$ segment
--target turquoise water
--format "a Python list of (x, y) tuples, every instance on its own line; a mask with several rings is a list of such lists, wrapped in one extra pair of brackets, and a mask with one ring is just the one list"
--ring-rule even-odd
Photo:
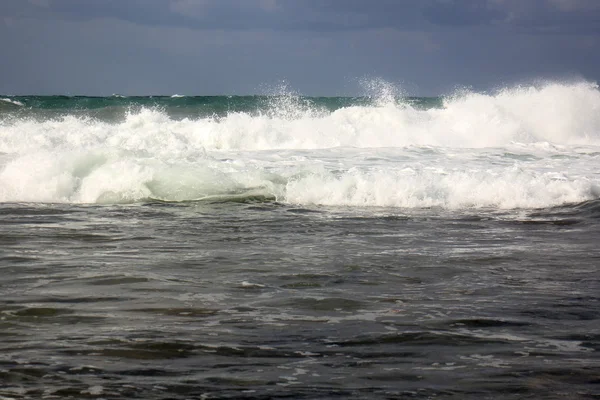
[[(174, 119), (191, 118), (223, 117), (231, 113), (246, 113), (252, 115), (282, 111), (281, 106), (287, 106), (287, 112), (306, 110), (323, 113), (330, 112), (346, 107), (375, 105), (382, 100), (378, 98), (362, 97), (305, 97), (286, 94), (271, 96), (177, 96), (125, 96), (115, 95), (108, 97), (66, 96), (0, 96), (6, 101), (0, 101), (0, 111), (4, 114), (15, 114), (21, 117), (30, 116), (50, 118), (66, 115), (88, 116), (107, 121), (113, 121), (124, 118), (125, 114), (138, 111), (144, 108), (161, 110)], [(395, 102), (410, 104), (418, 108), (442, 107), (442, 98), (428, 98), (398, 97), (393, 99)]]

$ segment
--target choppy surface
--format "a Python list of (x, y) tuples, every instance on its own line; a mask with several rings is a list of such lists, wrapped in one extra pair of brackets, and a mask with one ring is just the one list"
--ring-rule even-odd
[(364, 210), (301, 209), (271, 203), (174, 205), (153, 203), (130, 206), (45, 206), (6, 204), (0, 208), (2, 284), (0, 332), (2, 336), (0, 375), (4, 383), (0, 394), (10, 398), (165, 398), (295, 398), (388, 398), (395, 395), (410, 398), (596, 398), (600, 381), (598, 321), (600, 317), (598, 250), (600, 206), (597, 201), (573, 207), (524, 214), (519, 218), (493, 213), (489, 215), (424, 211)]
[(46, 98), (0, 96), (0, 398), (129, 398), (152, 399), (228, 398), (330, 398), (591, 399), (600, 396), (600, 286), (598, 241), (600, 237), (600, 94), (594, 85), (580, 84), (508, 89), (492, 95), (468, 93), (445, 99), (313, 99), (290, 96), (234, 98)]

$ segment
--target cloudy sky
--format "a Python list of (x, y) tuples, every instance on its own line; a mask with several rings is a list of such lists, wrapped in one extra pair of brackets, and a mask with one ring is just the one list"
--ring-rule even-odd
[(377, 78), (390, 82), (412, 95), (434, 95), (448, 93), (463, 87), (484, 90), (542, 80), (600, 80), (600, 0), (0, 0), (0, 94), (83, 94), (87, 95), (134, 94), (264, 94), (284, 80), (291, 89), (306, 95), (364, 95), (364, 82)]

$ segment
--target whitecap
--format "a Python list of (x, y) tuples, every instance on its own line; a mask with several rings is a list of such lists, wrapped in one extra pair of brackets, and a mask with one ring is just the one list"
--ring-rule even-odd
[(7, 103), (8, 103), (19, 106), (24, 106), (24, 104), (23, 103), (16, 100), (13, 100), (9, 98), (0, 98), (0, 101)]

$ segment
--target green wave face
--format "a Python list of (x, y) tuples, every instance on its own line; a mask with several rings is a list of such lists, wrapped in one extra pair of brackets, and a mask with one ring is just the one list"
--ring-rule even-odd
[[(289, 95), (265, 96), (116, 96), (105, 97), (69, 96), (1, 96), (5, 101), (0, 101), (0, 115), (22, 117), (33, 117), (37, 119), (49, 119), (69, 115), (88, 117), (107, 122), (115, 122), (124, 119), (127, 114), (136, 112), (144, 108), (158, 109), (173, 119), (223, 117), (233, 113), (243, 113), (253, 115), (293, 115), (299, 112), (325, 113), (352, 106), (367, 106), (380, 104), (380, 99), (368, 97), (308, 97)], [(442, 99), (430, 97), (426, 98), (398, 98), (394, 99), (397, 104), (404, 104), (423, 109), (442, 106)]]

